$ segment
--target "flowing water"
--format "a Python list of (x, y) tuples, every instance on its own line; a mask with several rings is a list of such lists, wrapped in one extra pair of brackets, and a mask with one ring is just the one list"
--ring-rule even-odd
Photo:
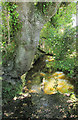
[[(65, 74), (63, 72), (59, 71), (54, 72), (54, 73), (50, 71), (44, 72), (44, 70), (42, 70), (46, 68), (43, 68), (43, 69), (38, 71), (39, 70), (37, 70), (34, 72), (32, 73), (34, 74), (30, 74), (30, 76), (27, 81), (27, 87), (25, 87), (25, 91), (28, 91), (28, 89), (30, 93), (37, 93), (44, 92), (46, 94), (53, 94), (57, 93), (68, 94), (74, 93), (74, 87), (69, 81)], [(50, 57), (47, 59), (45, 59), (45, 63), (46, 62), (54, 61), (54, 59)], [(38, 63), (39, 65), (39, 60)], [(44, 66), (46, 67), (46, 65)], [(38, 68), (37, 66), (36, 70), (37, 68)]]
[[(58, 72), (56, 72), (52, 74), (48, 73), (49, 74), (46, 74), (42, 72), (41, 72), (37, 74), (36, 74), (35, 78), (34, 76), (32, 81), (28, 80), (28, 87), (30, 90), (30, 92), (37, 92), (38, 93), (42, 91), (46, 94), (54, 94), (58, 92), (63, 93), (74, 93), (74, 87), (67, 79), (64, 73), (62, 72), (56, 71)], [(42, 83), (41, 80), (41, 76), (42, 78)]]

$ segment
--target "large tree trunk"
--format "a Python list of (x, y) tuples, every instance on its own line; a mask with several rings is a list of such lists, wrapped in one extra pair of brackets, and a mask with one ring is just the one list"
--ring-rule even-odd
[[(39, 9), (41, 10), (38, 10), (36, 6), (35, 7), (33, 2), (30, 3), (26, 2), (22, 2), (17, 3), (18, 6), (17, 11), (19, 14), (19, 18), (21, 22), (22, 20), (22, 26), (21, 30), (17, 31), (19, 32), (17, 33), (15, 38), (17, 43), (18, 43), (18, 47), (16, 49), (15, 58), (12, 60), (8, 61), (8, 66), (6, 66), (5, 70), (4, 70), (7, 76), (8, 74), (9, 76), (14, 78), (15, 77), (19, 77), (30, 69), (31, 64), (34, 58), (35, 53), (37, 45), (38, 45), (39, 37), (40, 32), (43, 26), (56, 12), (58, 7), (59, 7), (60, 3), (58, 3), (56, 2), (48, 6), (47, 11), (47, 13), (45, 13), (42, 8)], [(43, 3), (38, 3), (41, 4)]]

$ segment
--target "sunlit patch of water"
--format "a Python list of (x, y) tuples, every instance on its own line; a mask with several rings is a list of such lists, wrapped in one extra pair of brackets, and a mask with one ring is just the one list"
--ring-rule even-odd
[[(45, 83), (44, 88), (44, 92), (47, 94), (54, 94), (58, 92), (63, 93), (70, 93), (74, 91), (74, 89), (73, 85), (70, 84), (70, 81), (69, 83), (64, 73), (62, 72), (58, 72), (60, 71), (56, 72), (55, 72), (49, 80), (49, 82)], [(65, 80), (65, 78), (66, 78), (66, 79)]]
[[(31, 87), (30, 92), (35, 92), (40, 93), (42, 91), (46, 94), (53, 94), (58, 93), (58, 92), (63, 94), (66, 93), (74, 93), (74, 87), (67, 79), (64, 73), (62, 72), (56, 71), (58, 72), (56, 72), (52, 74), (48, 74), (50, 73), (46, 74), (42, 73), (38, 74), (38, 76), (35, 76), (34, 80), (33, 80), (31, 84), (30, 82)], [(43, 79), (41, 83), (40, 82), (40, 76), (43, 76)]]

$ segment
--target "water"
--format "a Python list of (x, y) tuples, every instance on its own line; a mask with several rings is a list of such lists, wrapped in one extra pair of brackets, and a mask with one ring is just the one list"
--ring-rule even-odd
[[(36, 92), (34, 93), (39, 93), (43, 91), (45, 95), (46, 94), (54, 94), (59, 92), (60, 93), (64, 94), (65, 93), (70, 93), (68, 94), (73, 93), (74, 93), (74, 86), (68, 81), (66, 75), (62, 72), (58, 71), (54, 73), (53, 74), (49, 73), (46, 74), (42, 72), (38, 72), (36, 75), (36, 76), (33, 77), (32, 81), (28, 80), (28, 84), (27, 85), (29, 89), (29, 92), (34, 92), (32, 93)], [(42, 81), (41, 83), (41, 79), (42, 77)]]
[(38, 59), (40, 60), (36, 62), (35, 67), (34, 65), (31, 71), (30, 71), (28, 75), (26, 84), (29, 91), (30, 92), (37, 93), (44, 92), (44, 94), (51, 94), (60, 93), (65, 94), (65, 93), (69, 94), (74, 93), (74, 86), (70, 83), (68, 79), (64, 73), (60, 71), (57, 71), (53, 73), (53, 71), (47, 70), (46, 72), (47, 65), (46, 67), (46, 62), (54, 61), (54, 58), (52, 57), (44, 57), (42, 58), (40, 59), (42, 60)]
[[(68, 116), (68, 110), (70, 114), (72, 113), (73, 109), (70, 110), (70, 105), (73, 101), (74, 102), (78, 101), (75, 96), (74, 91), (74, 87), (69, 81), (67, 77), (63, 72), (59, 71), (53, 72), (53, 70), (51, 69), (45, 69), (48, 67), (44, 66), (45, 64), (43, 60), (42, 62), (43, 58), (40, 62), (39, 60), (36, 65), (35, 66), (35, 67), (33, 66), (32, 70), (28, 72), (28, 74), (26, 78), (27, 78), (26, 81), (25, 92), (34, 93), (36, 94), (29, 94), (33, 96), (31, 98), (34, 108), (32, 115), (32, 118), (36, 117), (38, 118), (39, 116), (39, 118), (44, 116), (46, 118), (51, 118), (53, 117), (54, 119), (54, 116), (58, 118), (59, 115), (62, 119), (63, 117), (63, 115)], [(53, 62), (53, 59), (50, 59), (50, 62), (52, 60)], [(44, 60), (47, 62), (49, 61), (49, 58), (48, 61)], [(60, 94), (55, 94), (58, 93)], [(43, 68), (42, 66), (43, 64)], [(74, 108), (73, 106), (72, 108)]]
[(64, 73), (62, 72), (58, 72), (60, 71), (56, 72), (53, 74), (52, 75), (48, 80), (48, 82), (44, 84), (44, 93), (49, 94), (54, 94), (58, 92), (61, 93), (70, 93), (74, 92), (74, 86), (70, 84), (70, 83), (67, 79)]

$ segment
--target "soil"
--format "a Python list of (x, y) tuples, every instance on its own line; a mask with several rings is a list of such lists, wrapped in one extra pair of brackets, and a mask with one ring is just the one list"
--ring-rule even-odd
[[(6, 105), (3, 106), (3, 115), (2, 120), (10, 119), (19, 120), (28, 119), (28, 120), (36, 118), (34, 119), (41, 119), (39, 120), (45, 119), (43, 120), (52, 118), (54, 119), (58, 119), (60, 120), (64, 118), (72, 118), (70, 119), (74, 118), (76, 120), (78, 119), (78, 115), (77, 117), (78, 111), (77, 113), (78, 109), (78, 105), (77, 102), (73, 103), (75, 102), (71, 101), (69, 96), (57, 93), (57, 94), (48, 95), (43, 93), (44, 92), (39, 93), (29, 93), (23, 94), (19, 96), (18, 96), (16, 100), (12, 100), (11, 102)], [(74, 109), (74, 105), (76, 106)]]

